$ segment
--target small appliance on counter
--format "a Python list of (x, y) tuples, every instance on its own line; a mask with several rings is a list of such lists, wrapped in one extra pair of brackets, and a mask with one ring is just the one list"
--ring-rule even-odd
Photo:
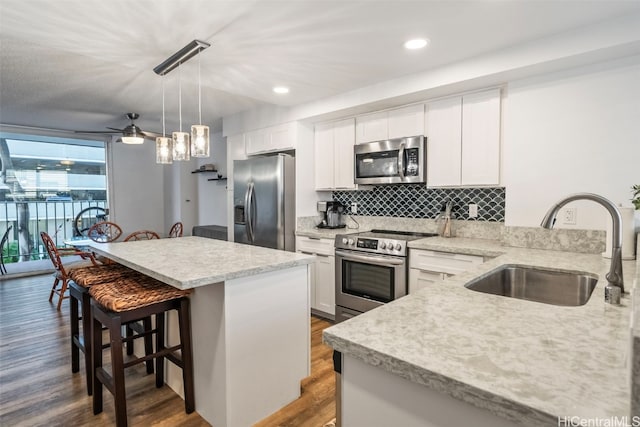
[(340, 202), (330, 201), (325, 202), (318, 202), (317, 206), (317, 210), (323, 214), (322, 222), (317, 226), (318, 228), (337, 229), (345, 227), (344, 217), (345, 207)]

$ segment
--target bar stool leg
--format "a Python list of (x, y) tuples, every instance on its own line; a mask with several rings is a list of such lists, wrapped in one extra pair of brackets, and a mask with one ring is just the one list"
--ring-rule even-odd
[(69, 305), (70, 309), (70, 319), (71, 345), (72, 373), (75, 373), (79, 371), (79, 349), (74, 342), (74, 337), (79, 337), (79, 316), (78, 301), (75, 297), (71, 296)]
[(103, 361), (102, 358), (102, 323), (95, 317), (94, 308), (91, 306), (92, 332), (91, 330), (92, 348), (92, 358), (93, 400), (93, 412), (95, 416), (103, 411), (103, 385), (97, 372), (102, 368)]
[(93, 370), (92, 357), (93, 359), (92, 350), (93, 347), (92, 342), (92, 330), (91, 313), (90, 296), (87, 290), (85, 289), (82, 295), (82, 320), (85, 363), (85, 370), (88, 395), (92, 396), (93, 386)]
[(179, 324), (181, 347), (182, 370), (183, 376), (183, 382), (185, 398), (185, 413), (192, 413), (195, 409), (194, 375), (193, 368), (193, 360), (190, 321), (190, 303), (188, 298), (182, 298), (178, 312), (179, 318)]
[[(153, 354), (153, 338), (151, 334), (145, 335), (144, 339), (145, 351), (145, 355)], [(143, 327), (145, 331), (152, 331), (152, 324), (151, 317), (149, 316), (143, 319)], [(153, 361), (152, 359), (145, 361), (147, 375), (148, 374), (152, 374), (154, 372)]]
[(124, 374), (123, 345), (121, 333), (122, 325), (120, 317), (116, 315), (111, 317), (108, 328), (110, 339), (110, 345), (112, 364), (112, 383), (114, 394), (114, 401), (116, 412), (116, 423), (118, 427), (123, 427), (127, 426), (126, 395)]
[[(157, 331), (156, 338), (156, 350), (157, 352), (161, 351), (165, 349), (165, 318), (164, 311), (160, 313), (156, 314), (156, 327)], [(164, 384), (164, 357), (160, 356), (155, 358), (156, 368), (156, 387), (161, 388)]]

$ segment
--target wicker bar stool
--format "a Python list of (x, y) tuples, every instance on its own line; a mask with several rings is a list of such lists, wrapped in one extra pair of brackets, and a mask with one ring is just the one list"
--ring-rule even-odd
[[(192, 413), (195, 409), (193, 359), (191, 337), (189, 291), (180, 290), (146, 276), (138, 280), (121, 279), (106, 285), (101, 285), (88, 288), (92, 298), (91, 305), (94, 387), (93, 392), (93, 413), (98, 414), (103, 410), (103, 385), (113, 394), (116, 413), (116, 423), (119, 427), (127, 425), (126, 399), (124, 369), (128, 367), (154, 359), (156, 364), (156, 388), (164, 386), (164, 359), (166, 358), (182, 369), (186, 413)], [(133, 338), (121, 336), (121, 325), (143, 319), (149, 316), (155, 316), (155, 329), (143, 331), (143, 335), (156, 334), (156, 348), (154, 353), (124, 362), (121, 345)], [(177, 310), (179, 325), (180, 344), (170, 347), (165, 347), (165, 313), (170, 310)], [(106, 326), (109, 332), (111, 347), (111, 375), (102, 365), (102, 325)], [(179, 349), (180, 355), (175, 354)]]
[[(93, 379), (91, 357), (92, 357), (90, 333), (91, 329), (90, 312), (90, 296), (88, 289), (92, 286), (106, 284), (124, 278), (134, 279), (142, 274), (120, 264), (107, 264), (73, 269), (69, 271), (70, 319), (71, 352), (72, 356), (72, 373), (79, 372), (79, 355), (80, 351), (84, 352), (87, 393), (92, 394)], [(145, 352), (148, 354), (152, 353), (152, 338), (148, 336), (145, 340)], [(150, 360), (147, 365), (147, 373), (153, 373), (153, 365)], [(127, 347), (128, 354), (133, 354), (133, 346), (131, 342)], [(82, 309), (82, 314), (80, 317), (78, 305), (80, 301)], [(80, 319), (82, 319), (82, 336), (80, 332)], [(151, 322), (149, 317), (146, 321), (150, 327)], [(127, 326), (127, 332), (131, 331), (131, 326)]]

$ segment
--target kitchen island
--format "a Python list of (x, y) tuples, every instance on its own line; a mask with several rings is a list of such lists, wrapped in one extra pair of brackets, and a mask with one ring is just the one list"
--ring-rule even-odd
[[(471, 425), (478, 426), (544, 426), (617, 419), (632, 423), (631, 383), (638, 384), (637, 372), (632, 378), (632, 365), (637, 365), (637, 356), (631, 352), (630, 315), (631, 297), (626, 293), (620, 306), (604, 304), (604, 284), (610, 261), (598, 255), (506, 247), (495, 241), (458, 238), (446, 239), (437, 237), (410, 242), (410, 248), (485, 256), (486, 262), (453, 277), (325, 330), (324, 341), (342, 353), (342, 427), (401, 425), (406, 427)], [(551, 269), (588, 272), (599, 276), (598, 282), (589, 301), (584, 306), (564, 307), (481, 293), (467, 289), (464, 285), (504, 264), (529, 265)], [(639, 281), (636, 261), (625, 261), (623, 265), (627, 292)]]
[[(112, 243), (91, 243), (92, 251), (177, 288), (194, 290), (190, 296), (193, 344), (196, 411), (215, 427), (235, 427), (252, 425), (299, 397), (301, 380), (310, 374), (309, 264), (316, 259), (311, 256), (199, 237), (178, 238)], [(167, 384), (182, 396), (181, 370), (169, 363), (167, 367)], [(171, 312), (168, 318), (167, 339), (170, 345), (178, 338), (177, 316)]]

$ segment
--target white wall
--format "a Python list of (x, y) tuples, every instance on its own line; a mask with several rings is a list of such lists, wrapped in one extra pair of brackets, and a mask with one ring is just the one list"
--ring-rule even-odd
[(129, 145), (113, 142), (108, 144), (107, 149), (108, 161), (110, 214), (109, 220), (115, 222), (122, 228), (125, 235), (136, 230), (147, 229), (161, 233), (165, 233), (165, 209), (163, 175), (163, 166), (155, 163), (155, 145), (148, 141), (141, 145)]
[[(547, 209), (564, 196), (576, 192), (590, 192), (600, 194), (613, 202), (630, 206), (631, 186), (640, 182), (640, 55), (611, 63), (600, 64), (548, 74), (509, 83), (505, 103), (503, 121), (503, 183), (506, 187), (506, 225), (538, 226)], [(577, 225), (564, 227), (558, 220), (558, 227), (589, 229), (605, 229), (606, 210), (591, 202), (574, 202), (577, 209)]]
[[(227, 186), (227, 181), (209, 181), (207, 179), (216, 178), (218, 174), (212, 173), (192, 174), (191, 179), (197, 182), (197, 204), (198, 210), (197, 225), (216, 225), (227, 226), (226, 194)], [(196, 168), (202, 165), (212, 163), (220, 174), (224, 177), (227, 177), (227, 151), (226, 140), (221, 133), (211, 134), (210, 154), (209, 158), (198, 158)]]

